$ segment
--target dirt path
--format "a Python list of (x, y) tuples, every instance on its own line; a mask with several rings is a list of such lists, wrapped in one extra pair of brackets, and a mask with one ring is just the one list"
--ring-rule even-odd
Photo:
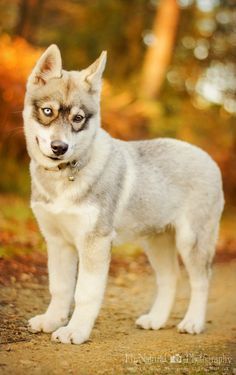
[(148, 331), (137, 329), (134, 324), (135, 318), (148, 309), (154, 293), (154, 280), (149, 268), (144, 265), (142, 271), (134, 269), (127, 273), (122, 267), (109, 278), (109, 282), (103, 307), (96, 324), (89, 342), (80, 346), (56, 344), (50, 342), (50, 334), (30, 334), (26, 329), (26, 319), (44, 310), (48, 302), (47, 281), (45, 276), (42, 282), (25, 280), (13, 283), (0, 289), (1, 348), (0, 357), (0, 374), (12, 375), (39, 374), (47, 375), (58, 374), (90, 375), (99, 374), (206, 374), (236, 374), (236, 300), (235, 296), (236, 276), (236, 261), (215, 264), (210, 294), (207, 329), (205, 333), (197, 336), (178, 334), (174, 326), (181, 318), (186, 308), (188, 292), (188, 287), (186, 275), (182, 268), (176, 304), (167, 328), (160, 331)]

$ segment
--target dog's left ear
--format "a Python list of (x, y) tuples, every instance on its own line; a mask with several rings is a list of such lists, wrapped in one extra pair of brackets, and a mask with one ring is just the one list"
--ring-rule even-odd
[(50, 45), (37, 62), (28, 80), (28, 83), (31, 84), (38, 85), (42, 85), (46, 84), (46, 82), (52, 78), (60, 78), (62, 73), (62, 64), (60, 51), (58, 47), (54, 44), (53, 44), (51, 45)]
[(85, 82), (87, 83), (88, 87), (89, 90), (94, 91), (99, 91), (101, 86), (101, 80), (102, 76), (106, 63), (107, 56), (107, 52), (103, 51), (100, 56), (96, 61), (83, 71), (84, 75)]

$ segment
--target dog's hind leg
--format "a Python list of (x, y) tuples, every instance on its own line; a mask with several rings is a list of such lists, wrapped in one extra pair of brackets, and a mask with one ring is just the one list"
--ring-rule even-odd
[(194, 233), (187, 221), (182, 223), (176, 230), (176, 245), (188, 273), (191, 287), (191, 294), (189, 306), (185, 316), (178, 326), (178, 331), (184, 333), (196, 334), (201, 333), (204, 329), (206, 310), (208, 295), (209, 281), (211, 272), (211, 265), (214, 253), (218, 229), (218, 224), (214, 225), (207, 223), (198, 233)]
[(141, 316), (136, 320), (136, 324), (142, 328), (147, 329), (159, 329), (165, 326), (171, 311), (175, 297), (177, 279), (178, 275), (178, 263), (175, 245), (174, 236), (172, 232), (165, 232), (167, 233), (160, 234), (147, 241), (144, 245), (144, 249), (153, 268), (156, 273), (156, 279), (158, 291), (155, 301), (149, 313)]

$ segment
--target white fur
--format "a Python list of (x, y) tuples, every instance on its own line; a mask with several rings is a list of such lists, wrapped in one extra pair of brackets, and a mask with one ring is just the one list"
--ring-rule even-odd
[[(101, 305), (106, 283), (109, 265), (111, 244), (134, 241), (142, 245), (156, 274), (157, 294), (151, 310), (137, 319), (136, 324), (145, 329), (159, 329), (165, 326), (174, 302), (178, 272), (177, 252), (179, 252), (189, 274), (191, 289), (190, 303), (186, 315), (178, 327), (179, 331), (193, 334), (202, 332), (204, 328), (211, 262), (213, 258), (220, 217), (223, 207), (223, 194), (219, 169), (209, 156), (199, 149), (184, 142), (168, 139), (139, 142), (123, 142), (112, 138), (100, 128), (99, 104), (102, 73), (106, 62), (105, 52), (88, 68), (79, 72), (64, 72), (62, 68), (57, 47), (53, 46), (46, 51), (33, 70), (28, 82), (24, 113), (25, 132), (29, 154), (31, 158), (30, 170), (32, 181), (32, 196), (31, 205), (47, 244), (48, 252), (49, 282), (51, 301), (46, 312), (29, 320), (31, 332), (53, 332), (52, 341), (80, 344), (88, 339)], [(32, 97), (42, 106), (51, 105), (58, 113), (58, 118), (45, 126), (44, 120), (35, 119)], [(91, 113), (87, 129), (78, 132), (72, 130), (73, 116), (81, 111)], [(68, 151), (57, 160), (52, 160), (51, 142), (55, 138), (68, 144)], [(79, 162), (78, 170), (73, 171), (69, 166), (74, 159)], [(59, 115), (61, 106), (67, 106), (68, 117)], [(76, 305), (69, 323), (68, 316), (73, 300)], [(63, 162), (67, 168), (57, 169)], [(70, 180), (71, 172), (74, 178)]]

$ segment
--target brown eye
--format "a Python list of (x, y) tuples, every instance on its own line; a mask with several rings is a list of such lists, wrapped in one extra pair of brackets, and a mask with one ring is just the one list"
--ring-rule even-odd
[(73, 122), (79, 123), (83, 121), (84, 120), (84, 116), (83, 116), (79, 114), (75, 115), (73, 118)]
[(48, 117), (51, 117), (53, 114), (53, 112), (51, 108), (42, 108), (43, 113)]

